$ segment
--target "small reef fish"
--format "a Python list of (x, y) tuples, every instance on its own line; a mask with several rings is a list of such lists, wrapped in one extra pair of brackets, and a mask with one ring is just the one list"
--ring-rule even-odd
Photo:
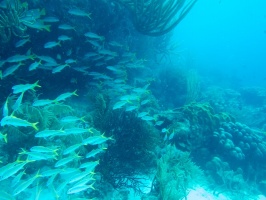
[(64, 61), (66, 62), (64, 63), (68, 64), (77, 63), (77, 60), (72, 59), (68, 59)]
[(141, 118), (149, 114), (148, 112), (143, 112), (139, 113), (137, 117)]
[(34, 152), (24, 152), (26, 153), (21, 153), (19, 154), (24, 154), (28, 155), (28, 158), (26, 159), (33, 161), (48, 160), (52, 160), (56, 159), (56, 156), (58, 155), (48, 153)]
[(58, 174), (55, 174), (51, 176), (48, 180), (46, 184), (47, 188), (48, 187), (52, 184), (53, 184), (54, 181), (57, 175)]
[(60, 72), (66, 67), (70, 67), (70, 65), (66, 64), (62, 64), (64, 65), (60, 65), (54, 68), (52, 71), (53, 74)]
[(0, 139), (2, 139), (6, 142), (4, 143), (7, 143), (7, 134), (2, 134), (0, 131)]
[(41, 172), (41, 174), (43, 177), (47, 177), (52, 176), (61, 172), (62, 172), (62, 169), (49, 169), (51, 170), (47, 170), (43, 172)]
[(130, 111), (128, 112), (138, 109), (138, 106), (128, 106), (127, 108), (126, 106), (126, 111)]
[(82, 141), (83, 145), (89, 145), (87, 144), (94, 145), (98, 145), (103, 143), (109, 140), (114, 140), (110, 137), (106, 137), (102, 134), (103, 135), (96, 136), (92, 136), (87, 138)]
[(163, 121), (157, 121), (155, 124), (155, 126), (160, 126), (165, 122)]
[(16, 160), (15, 162), (9, 163), (6, 165), (5, 165), (0, 168), (0, 177), (4, 175), (7, 171), (15, 166), (18, 162)]
[[(16, 200), (15, 197), (12, 197), (14, 196), (2, 190), (0, 192), (0, 196), (2, 200)], [(2, 2), (4, 2), (3, 0)]]
[(9, 98), (8, 96), (3, 107), (3, 117), (4, 117), (8, 116), (9, 112), (8, 105), (8, 98)]
[(87, 32), (83, 35), (91, 39), (101, 40), (101, 41), (105, 39), (103, 36), (99, 36), (98, 34), (91, 32)]
[(76, 31), (74, 27), (70, 25), (66, 24), (62, 24), (58, 26), (59, 29), (66, 30), (72, 30)]
[[(90, 175), (89, 178), (92, 178), (92, 174), (91, 176), (92, 172), (87, 170), (83, 172), (81, 171), (76, 173), (70, 178), (68, 183), (74, 183), (88, 177), (88, 175)], [(76, 183), (75, 186), (77, 186)]]
[(31, 147), (30, 151), (33, 152), (48, 153), (52, 153), (57, 155), (57, 151), (60, 149), (57, 147), (50, 147), (38, 146), (35, 146)]
[(82, 143), (78, 143), (80, 144), (76, 144), (71, 146), (67, 148), (63, 151), (63, 155), (66, 155), (72, 153), (77, 149), (83, 145)]
[(58, 38), (59, 41), (63, 41), (72, 40), (72, 38), (68, 36), (64, 35), (60, 35)]
[(89, 52), (85, 54), (84, 57), (85, 59), (89, 59), (93, 57), (97, 56), (100, 54), (93, 52)]
[(65, 131), (60, 129), (61, 130), (44, 130), (39, 132), (35, 134), (35, 137), (39, 137), (43, 138), (59, 135), (61, 135), (65, 133)]
[(22, 39), (18, 41), (15, 45), (16, 48), (24, 46), (27, 42), (30, 42), (30, 38), (25, 38), (27, 39)]
[(68, 13), (72, 15), (84, 17), (87, 17), (91, 19), (91, 13), (86, 13), (85, 11), (75, 8), (68, 10)]
[(110, 41), (109, 44), (110, 45), (114, 47), (123, 47), (123, 45), (115, 41)]
[(53, 58), (49, 56), (37, 56), (38, 59), (39, 57), (39, 59), (48, 63), (55, 64), (53, 65), (58, 65), (56, 60)]
[(34, 83), (32, 84), (24, 84), (16, 85), (12, 87), (13, 91), (13, 94), (16, 94), (24, 92), (28, 90), (32, 90), (35, 91), (34, 88), (37, 87), (41, 87), (39, 84), (38, 86), (39, 80)]
[(18, 98), (13, 106), (12, 105), (13, 112), (18, 110), (20, 107), (22, 103), (23, 95), (24, 97), (24, 92), (22, 92)]
[(82, 157), (77, 154), (74, 155), (70, 155), (69, 157), (63, 158), (58, 161), (55, 163), (55, 167), (58, 167), (63, 166), (73, 161), (74, 159)]
[(86, 171), (93, 171), (95, 167), (99, 164), (99, 160), (95, 161), (88, 162), (81, 164), (79, 168), (82, 168), (80, 169), (85, 168), (86, 168)]
[(93, 149), (93, 150), (86, 154), (86, 158), (89, 158), (94, 157), (98, 154), (103, 152), (103, 151), (107, 149), (108, 148), (103, 147), (101, 148)]
[(6, 62), (11, 63), (17, 62), (21, 62), (29, 59), (34, 60), (35, 56), (33, 55), (22, 55), (19, 54), (12, 56), (6, 59)]
[(37, 19), (41, 17), (42, 16), (46, 15), (46, 12), (44, 8), (42, 9), (31, 9), (26, 12), (26, 17), (30, 17), (34, 19)]
[(66, 175), (74, 173), (80, 172), (80, 170), (76, 168), (71, 168), (67, 167), (63, 169), (60, 170), (63, 170), (59, 173), (62, 175)]
[(75, 116), (65, 116), (67, 117), (63, 117), (60, 121), (64, 123), (73, 123), (79, 121), (85, 122), (84, 117), (79, 118)]
[(0, 68), (7, 62), (4, 60), (0, 60)]
[[(58, 198), (59, 196), (60, 198), (62, 191), (63, 193), (63, 190), (67, 187), (68, 181), (67, 179), (66, 181), (64, 181), (58, 185), (58, 186), (55, 190), (55, 192)], [(87, 200), (87, 198), (85, 199)]]
[[(85, 185), (88, 183), (96, 180), (97, 179), (93, 178), (93, 171), (92, 173), (84, 177), (73, 185), (73, 187), (75, 187)], [(76, 200), (78, 200), (77, 198)]]
[(112, 66), (108, 66), (105, 68), (110, 69), (108, 70), (115, 72), (113, 73), (120, 75), (118, 74), (123, 74), (126, 72), (122, 70), (117, 67)]
[(78, 134), (87, 133), (91, 130), (90, 129), (78, 128), (71, 128), (63, 130), (65, 131), (66, 135), (73, 134)]
[(150, 100), (148, 99), (141, 101), (141, 103), (139, 104), (144, 105), (150, 102)]
[(39, 170), (36, 175), (35, 175), (31, 178), (30, 178), (27, 180), (21, 183), (14, 189), (13, 194), (15, 196), (17, 195), (28, 188), (37, 178), (41, 177), (40, 173), (39, 175)]
[(140, 97), (139, 95), (132, 94), (130, 95), (125, 95), (120, 97), (120, 100), (123, 101), (128, 101), (126, 102), (135, 101), (139, 101)]
[(29, 66), (29, 71), (35, 70), (37, 68), (41, 65), (41, 61), (43, 60), (38, 61), (40, 62), (36, 62), (36, 61)]
[(50, 48), (48, 49), (53, 48), (57, 46), (61, 46), (60, 41), (56, 42), (57, 41), (51, 41), (49, 42), (48, 42), (44, 44), (44, 48)]
[(13, 65), (9, 67), (4, 71), (3, 71), (1, 79), (6, 77), (12, 74), (22, 65), (24, 65), (24, 64), (20, 62), (20, 63)]
[(35, 129), (36, 130), (38, 130), (38, 127), (36, 126), (38, 123), (39, 122), (33, 123), (31, 123), (25, 120), (18, 118), (14, 116), (7, 116), (3, 118), (2, 118), (1, 122), (1, 126), (10, 125), (17, 127), (31, 127)]
[(18, 163), (15, 165), (11, 167), (2, 174), (1, 173), (0, 180), (0, 181), (4, 180), (14, 175), (24, 167), (28, 162), (21, 162), (23, 163)]
[(107, 56), (117, 57), (118, 56), (117, 52), (115, 52), (105, 49), (101, 49), (97, 52), (102, 55)]
[(51, 32), (51, 25), (47, 25), (43, 23), (45, 22), (41, 20), (35, 20), (37, 21), (32, 22), (34, 23), (27, 21), (22, 22), (28, 27), (35, 29), (37, 29), (41, 31), (45, 30), (49, 32)]
[(56, 101), (55, 100), (45, 99), (39, 99), (41, 100), (37, 100), (33, 102), (32, 106), (39, 107), (44, 106), (55, 103)]
[(15, 176), (11, 183), (11, 187), (15, 187), (21, 180), (22, 176), (25, 174), (25, 170), (23, 171), (22, 171), (17, 175)]
[(175, 135), (176, 134), (174, 130), (169, 136), (168, 140), (172, 140), (175, 136)]
[(89, 185), (83, 185), (70, 188), (67, 192), (67, 194), (75, 194), (81, 192), (85, 190), (91, 189), (95, 190), (95, 187), (94, 189), (93, 184)]
[(46, 17), (42, 19), (44, 21), (42, 22), (54, 23), (59, 22), (59, 19), (56, 17), (51, 17), (53, 16), (48, 17), (50, 16)]
[(76, 94), (77, 90), (74, 90), (76, 91), (64, 93), (58, 96), (55, 100), (56, 101), (63, 101), (70, 97), (74, 95), (74, 96), (78, 96), (77, 92)]
[(169, 129), (165, 128), (164, 128), (160, 131), (163, 133), (169, 133)]
[(118, 102), (114, 104), (113, 109), (113, 110), (122, 108), (122, 107), (128, 103), (127, 101), (118, 101)]
[(150, 121), (157, 120), (155, 118), (151, 116), (146, 115), (140, 118), (143, 120), (146, 121)]

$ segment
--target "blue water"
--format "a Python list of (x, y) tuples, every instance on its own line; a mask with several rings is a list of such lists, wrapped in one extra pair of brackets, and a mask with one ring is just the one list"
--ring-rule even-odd
[[(175, 30), (174, 38), (179, 41), (182, 47), (187, 50), (190, 58), (186, 59), (193, 59), (196, 68), (202, 69), (203, 73), (209, 72), (210, 76), (214, 76), (221, 79), (225, 82), (232, 76), (239, 81), (241, 86), (265, 86), (265, 71), (266, 61), (265, 57), (266, 49), (266, 22), (265, 1), (261, 0), (251, 1), (231, 1), (227, 0), (205, 1), (203, 0), (198, 2), (190, 13), (186, 18)], [(222, 77), (217, 77), (215, 73), (219, 74)]]

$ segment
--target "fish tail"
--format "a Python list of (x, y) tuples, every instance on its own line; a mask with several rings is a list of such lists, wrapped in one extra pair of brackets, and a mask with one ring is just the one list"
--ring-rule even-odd
[(39, 82), (39, 80), (34, 83), (35, 87), (42, 87), (38, 84)]
[(40, 13), (41, 16), (46, 15), (46, 10), (43, 8)]
[(44, 28), (46, 31), (51, 32), (51, 25), (45, 25)]
[(91, 13), (90, 13), (86, 15), (90, 20), (91, 18)]
[(5, 142), (6, 144), (7, 142), (7, 134), (3, 134), (3, 138)]
[[(21, 66), (26, 64), (25, 63), (19, 62), (20, 67)], [(35, 59), (29, 58), (33, 60)]]
[(86, 116), (84, 116), (79, 119), (83, 122), (86, 122), (85, 119)]
[[(30, 54), (32, 55), (29, 55), (29, 59), (34, 60), (35, 59), (35, 55), (34, 54)], [(24, 63), (23, 65), (25, 65)], [(22, 63), (21, 64), (22, 66)]]
[(75, 92), (77, 92), (77, 88), (73, 93), (73, 95), (77, 96), (79, 95)]
[(34, 177), (34, 178), (38, 178), (43, 176), (40, 174), (40, 169), (39, 169)]
[[(21, 148), (21, 152), (17, 153), (20, 155), (24, 155), (28, 153), (27, 152), (24, 148)], [(17, 162), (21, 161), (20, 160), (20, 157), (18, 157)]]
[(39, 130), (37, 126), (37, 124), (40, 122), (35, 122), (37, 123), (32, 123), (32, 127), (37, 131)]

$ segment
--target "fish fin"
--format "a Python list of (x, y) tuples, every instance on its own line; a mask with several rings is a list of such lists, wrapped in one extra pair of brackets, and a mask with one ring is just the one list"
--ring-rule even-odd
[(80, 121), (85, 122), (86, 122), (85, 119), (86, 116), (84, 116), (80, 118)]
[(32, 127), (37, 131), (39, 130), (37, 126), (36, 125), (40, 122), (35, 122), (37, 123), (32, 123)]
[(35, 87), (42, 87), (38, 84), (39, 82), (39, 80), (34, 83)]
[(44, 29), (49, 32), (51, 32), (51, 25), (45, 25)]
[(41, 16), (42, 14), (42, 16), (46, 15), (46, 10), (43, 8), (40, 13)]
[(77, 96), (79, 95), (75, 92), (77, 92), (77, 88), (72, 94), (76, 96)]
[(91, 13), (89, 13), (86, 15), (90, 20), (91, 18)]
[(6, 144), (8, 142), (7, 138), (7, 134), (3, 134), (3, 138)]

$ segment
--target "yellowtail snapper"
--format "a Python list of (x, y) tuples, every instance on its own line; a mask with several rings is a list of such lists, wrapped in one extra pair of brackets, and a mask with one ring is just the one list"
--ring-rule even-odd
[(1, 126), (9, 125), (17, 127), (31, 127), (35, 129), (36, 130), (38, 130), (37, 123), (38, 125), (38, 122), (34, 123), (31, 123), (25, 120), (18, 118), (14, 116), (7, 116), (3, 118), (2, 118), (1, 122)]
[(25, 181), (21, 183), (14, 189), (13, 194), (15, 196), (27, 189), (27, 188), (38, 178), (42, 176), (38, 173), (40, 172), (38, 170), (37, 174)]
[(87, 13), (84, 11), (77, 8), (72, 8), (74, 9), (70, 9), (68, 12), (69, 14), (82, 17), (87, 17), (91, 19), (91, 13)]
[(27, 91), (27, 90), (31, 90), (35, 91), (34, 88), (36, 87), (40, 87), (42, 86), (38, 85), (39, 81), (34, 82), (36, 83), (30, 84), (24, 84), (16, 85), (12, 87), (13, 91), (13, 94), (16, 94)]
[(77, 92), (76, 94), (77, 90), (73, 91), (75, 92), (70, 92), (64, 93), (58, 96), (55, 100), (56, 101), (63, 101), (72, 96), (78, 96)]

